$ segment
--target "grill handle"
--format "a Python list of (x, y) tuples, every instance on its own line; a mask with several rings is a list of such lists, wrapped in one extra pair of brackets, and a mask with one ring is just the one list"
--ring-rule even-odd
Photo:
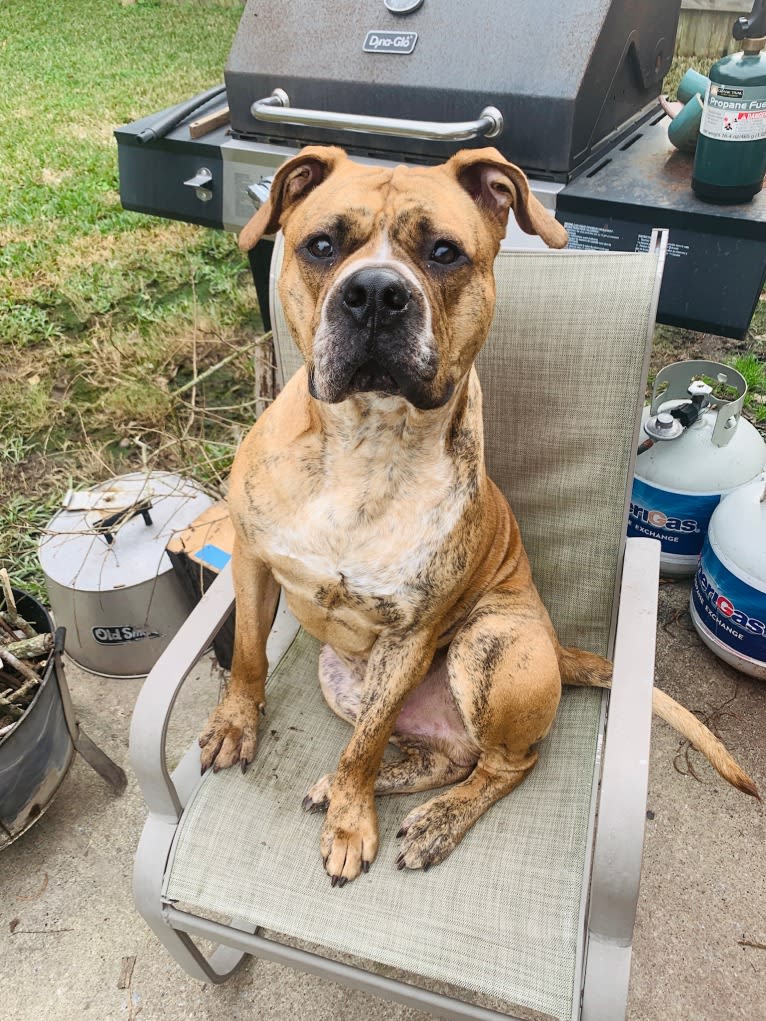
[(502, 133), (504, 124), (501, 112), (496, 107), (485, 107), (477, 120), (457, 122), (420, 121), (295, 108), (290, 107), (288, 95), (282, 89), (276, 88), (268, 98), (257, 100), (251, 105), (251, 113), (257, 119), (262, 121), (318, 127), (322, 128), (401, 137), (446, 141), (465, 140), (480, 136), (492, 138)]

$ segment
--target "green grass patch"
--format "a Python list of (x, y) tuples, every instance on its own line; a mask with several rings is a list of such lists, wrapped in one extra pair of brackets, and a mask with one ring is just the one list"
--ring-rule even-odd
[[(254, 349), (263, 328), (246, 262), (230, 235), (128, 212), (120, 206), (114, 128), (218, 84), (243, 5), (235, 0), (69, 0), (64, 4), (45, 4), (37, 0), (0, 2), (0, 51), (4, 75), (0, 106), (0, 400), (0, 561), (9, 567), (16, 583), (40, 592), (35, 549), (39, 528), (51, 517), (68, 485), (90, 485), (115, 473), (147, 466), (187, 472), (215, 489), (224, 481), (238, 441), (254, 416)], [(176, 398), (174, 390), (233, 353), (235, 357), (201, 385)], [(207, 406), (230, 408), (225, 415), (207, 414)]]

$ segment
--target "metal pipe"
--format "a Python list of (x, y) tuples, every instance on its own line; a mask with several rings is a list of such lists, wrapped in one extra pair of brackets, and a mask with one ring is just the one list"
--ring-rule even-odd
[(496, 107), (486, 107), (475, 121), (450, 122), (421, 121), (295, 108), (290, 107), (288, 95), (281, 89), (275, 89), (271, 96), (254, 102), (251, 107), (251, 113), (256, 119), (268, 122), (311, 126), (327, 129), (386, 135), (409, 138), (449, 141), (470, 139), (478, 136), (495, 137), (502, 133), (504, 125), (502, 113)]

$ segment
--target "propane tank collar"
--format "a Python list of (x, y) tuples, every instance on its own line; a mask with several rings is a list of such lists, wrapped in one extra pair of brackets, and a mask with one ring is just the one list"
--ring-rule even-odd
[(766, 37), (761, 37), (757, 38), (746, 38), (742, 40), (742, 51), (745, 53), (750, 53), (755, 54), (761, 52), (766, 46)]

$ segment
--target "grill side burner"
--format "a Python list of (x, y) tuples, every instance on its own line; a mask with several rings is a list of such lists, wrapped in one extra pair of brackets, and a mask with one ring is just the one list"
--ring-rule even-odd
[[(427, 161), (440, 161), (461, 147), (487, 145), (482, 137), (450, 144), (422, 139), (400, 139), (386, 135), (261, 122), (253, 116), (251, 105), (279, 88), (287, 93), (292, 107), (357, 115), (384, 115), (392, 118), (442, 122), (474, 121), (485, 107), (498, 107), (504, 119), (504, 131), (491, 143), (531, 175), (563, 181), (616, 131), (639, 116), (656, 98), (672, 58), (681, 0), (566, 0), (427, 0), (413, 13), (404, 17), (391, 13), (381, 0), (340, 0), (319, 4), (314, 0), (293, 0), (288, 4), (276, 4), (271, 0), (248, 0), (231, 50), (225, 74), (233, 130), (236, 136), (262, 141), (334, 143), (356, 151)], [(371, 32), (417, 37), (411, 52), (365, 52), (363, 46)]]

